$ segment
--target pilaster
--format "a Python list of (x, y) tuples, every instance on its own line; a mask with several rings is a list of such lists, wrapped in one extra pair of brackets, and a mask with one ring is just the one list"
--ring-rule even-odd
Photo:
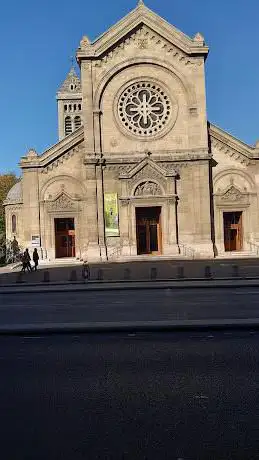
[(87, 259), (90, 261), (99, 261), (101, 256), (100, 251), (98, 233), (98, 217), (97, 194), (96, 167), (96, 161), (95, 159), (85, 162), (86, 166), (87, 193), (87, 219), (86, 223), (88, 230), (88, 238)]
[(92, 71), (92, 62), (89, 60), (82, 62), (81, 67), (81, 73), (82, 95), (83, 114), (84, 128), (84, 133), (85, 145), (86, 153), (90, 154), (95, 152), (94, 137), (94, 129), (93, 106), (93, 94)]
[(99, 243), (101, 260), (103, 261), (107, 260), (107, 250), (105, 238), (105, 234), (104, 211), (104, 198), (103, 175), (103, 170), (104, 160), (100, 159), (96, 167), (96, 173), (97, 195), (97, 207), (98, 223), (98, 227)]

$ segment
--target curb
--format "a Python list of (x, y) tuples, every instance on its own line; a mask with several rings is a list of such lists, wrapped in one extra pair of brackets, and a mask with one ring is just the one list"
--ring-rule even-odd
[(20, 284), (5, 285), (0, 287), (0, 294), (28, 293), (29, 292), (39, 293), (50, 292), (67, 292), (90, 291), (109, 291), (132, 290), (160, 289), (207, 288), (232, 288), (259, 287), (259, 279), (232, 279), (223, 279), (215, 280), (209, 279), (190, 280), (166, 281), (126, 282), (108, 282), (103, 283), (99, 282), (73, 283), (47, 283), (19, 285)]
[(171, 322), (165, 321), (129, 322), (112, 322), (78, 323), (70, 324), (72, 323), (46, 324), (36, 325), (32, 324), (18, 325), (12, 325), (0, 326), (0, 335), (21, 335), (25, 334), (32, 335), (38, 334), (45, 335), (52, 334), (83, 333), (97, 333), (120, 332), (155, 332), (199, 330), (247, 329), (248, 328), (259, 329), (259, 318), (249, 319), (204, 320), (180, 321)]

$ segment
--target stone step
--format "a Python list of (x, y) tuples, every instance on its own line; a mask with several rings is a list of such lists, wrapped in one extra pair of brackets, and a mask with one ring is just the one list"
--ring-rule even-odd
[(220, 254), (215, 258), (220, 259), (225, 259), (242, 258), (254, 258), (259, 257), (256, 252), (250, 251), (233, 251), (231, 252), (225, 252)]

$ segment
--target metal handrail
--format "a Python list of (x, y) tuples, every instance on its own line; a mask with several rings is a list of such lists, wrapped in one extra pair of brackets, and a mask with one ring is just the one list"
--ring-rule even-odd
[(194, 259), (196, 258), (197, 251), (196, 251), (192, 248), (182, 243), (179, 244), (180, 254), (181, 254), (185, 257), (188, 257)]
[(259, 256), (259, 244), (257, 244), (251, 241), (247, 241), (247, 243), (250, 247), (250, 251), (252, 252), (255, 251), (257, 256)]
[(121, 254), (121, 247), (119, 246), (115, 246), (117, 247), (111, 248), (111, 250), (110, 252), (108, 247), (107, 249), (107, 252), (108, 260), (112, 260), (118, 258)]

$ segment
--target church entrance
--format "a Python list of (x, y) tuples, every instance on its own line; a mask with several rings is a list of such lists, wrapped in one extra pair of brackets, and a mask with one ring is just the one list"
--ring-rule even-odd
[(74, 218), (55, 218), (55, 242), (56, 258), (62, 258), (75, 257), (75, 231)]
[(224, 237), (225, 251), (229, 252), (232, 251), (238, 251), (242, 250), (243, 245), (242, 216), (242, 212), (223, 212), (224, 228)]
[(137, 245), (137, 254), (139, 255), (144, 254), (157, 255), (161, 254), (162, 248), (161, 216), (161, 207), (136, 207), (136, 223)]

